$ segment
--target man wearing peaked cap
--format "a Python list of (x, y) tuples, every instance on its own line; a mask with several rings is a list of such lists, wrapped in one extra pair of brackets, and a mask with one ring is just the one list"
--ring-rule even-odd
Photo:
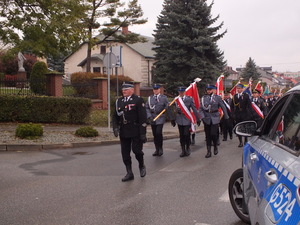
[[(260, 109), (263, 114), (264, 118), (267, 115), (268, 111), (267, 107), (263, 98), (261, 97), (260, 96), (260, 91), (255, 89), (255, 90), (252, 91), (252, 95), (251, 102), (255, 103), (259, 109)], [(252, 109), (251, 112), (252, 119), (256, 121), (258, 127), (260, 127), (262, 125), (263, 119), (259, 116), (255, 110), (251, 108)]]
[[(233, 96), (231, 104), (232, 113), (235, 123), (236, 124), (240, 122), (250, 120), (251, 118), (251, 113), (250, 115), (251, 109), (251, 103), (250, 96), (246, 93), (243, 92), (244, 85), (242, 84), (238, 84), (236, 89), (237, 91), (237, 93)], [(242, 136), (238, 136), (239, 142), (238, 148), (239, 147), (243, 147), (243, 145)], [(247, 137), (245, 137), (244, 142), (245, 145), (247, 141)]]
[(204, 125), (204, 129), (206, 138), (207, 152), (205, 158), (210, 158), (211, 156), (211, 146), (213, 142), (214, 150), (214, 155), (218, 155), (218, 145), (220, 117), (219, 108), (223, 108), (222, 109), (224, 113), (224, 118), (227, 120), (229, 117), (225, 106), (220, 96), (213, 93), (214, 92), (212, 91), (216, 89), (216, 85), (207, 85), (206, 88), (207, 93), (201, 98), (200, 113), (200, 117), (202, 120)]
[(123, 162), (126, 167), (127, 173), (122, 180), (122, 182), (133, 180), (134, 176), (132, 171), (131, 150), (132, 150), (139, 164), (140, 176), (143, 177), (146, 175), (146, 168), (144, 162), (143, 143), (147, 142), (146, 136), (147, 116), (144, 102), (143, 98), (140, 97), (134, 94), (134, 89), (132, 84), (128, 83), (122, 83), (122, 91), (123, 97), (118, 98), (116, 101), (116, 108), (112, 119), (114, 135), (117, 137), (119, 134), (121, 146), (121, 150)]
[(154, 121), (154, 120), (163, 110), (168, 108), (169, 103), (166, 95), (161, 94), (161, 86), (158, 84), (153, 84), (153, 95), (152, 95), (148, 97), (148, 101), (146, 103), (147, 119), (151, 126), (152, 130), (153, 138), (154, 136), (155, 151), (152, 156), (162, 156), (163, 154), (163, 126), (165, 122), (166, 118), (166, 114), (162, 114), (159, 118)]
[[(179, 157), (182, 157), (189, 156), (191, 151), (190, 147), (191, 143), (190, 130), (191, 126), (191, 122), (189, 119), (182, 110), (178, 102), (176, 102), (176, 118), (171, 121), (172, 126), (175, 127), (177, 123), (180, 136), (180, 141), (182, 152)], [(184, 87), (179, 87), (178, 90), (179, 94), (180, 102), (183, 102), (187, 110), (191, 110), (191, 108), (194, 113), (198, 126), (200, 125), (200, 120), (193, 98), (189, 96), (186, 96), (185, 93), (186, 88)]]

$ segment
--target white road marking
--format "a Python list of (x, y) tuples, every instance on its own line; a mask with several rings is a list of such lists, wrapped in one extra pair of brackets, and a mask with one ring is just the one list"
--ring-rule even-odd
[(228, 190), (226, 190), (219, 199), (219, 201), (224, 202), (230, 202), (229, 197)]

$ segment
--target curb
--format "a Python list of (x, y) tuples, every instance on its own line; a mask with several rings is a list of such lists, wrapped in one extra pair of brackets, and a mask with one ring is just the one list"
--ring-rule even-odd
[[(104, 141), (84, 142), (65, 143), (49, 144), (0, 144), (0, 152), (13, 151), (35, 151), (50, 150), (57, 149), (76, 148), (87, 147), (102, 146), (115, 144), (119, 144), (121, 140), (107, 140), (109, 141)], [(164, 135), (164, 140), (179, 138), (179, 134), (173, 134), (169, 135)], [(148, 137), (148, 142), (153, 141), (153, 137), (149, 138)], [(204, 130), (199, 130), (195, 133), (199, 133), (203, 131)]]

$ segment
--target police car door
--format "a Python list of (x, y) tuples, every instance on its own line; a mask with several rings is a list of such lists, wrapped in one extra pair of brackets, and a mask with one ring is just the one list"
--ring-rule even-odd
[(250, 141), (245, 155), (244, 162), (250, 178), (246, 182), (246, 199), (250, 213), (250, 217), (252, 224), (292, 224), (299, 225), (299, 201), (296, 200), (299, 183), (299, 174), (299, 167), (297, 173), (291, 171), (290, 166), (295, 162), (298, 157), (298, 152), (293, 150), (293, 146), (289, 145), (287, 140), (291, 139), (296, 133), (296, 128), (300, 120), (300, 94), (283, 97), (273, 109), (268, 116), (262, 128), (262, 135)]

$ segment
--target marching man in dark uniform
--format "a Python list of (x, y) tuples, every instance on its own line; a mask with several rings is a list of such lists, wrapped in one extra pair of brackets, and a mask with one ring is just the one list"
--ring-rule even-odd
[[(235, 123), (236, 124), (240, 122), (250, 120), (251, 116), (250, 117), (251, 107), (251, 103), (249, 95), (247, 93), (243, 93), (244, 84), (238, 84), (237, 87), (237, 92), (233, 97), (231, 105), (231, 109), (233, 110), (233, 116)], [(238, 135), (239, 143), (238, 147), (243, 147), (242, 137)], [(244, 141), (245, 145), (247, 141), (247, 137), (245, 137)]]
[[(261, 97), (260, 96), (260, 91), (258, 90), (253, 90), (252, 92), (252, 96), (251, 101), (254, 102), (263, 114), (263, 115), (265, 118), (268, 112), (268, 109), (263, 98)], [(256, 121), (258, 127), (262, 126), (263, 118), (260, 116), (253, 110), (253, 114), (252, 118)]]
[(157, 117), (159, 113), (168, 108), (168, 104), (169, 104), (167, 97), (167, 96), (161, 94), (161, 89), (160, 85), (154, 83), (153, 88), (153, 95), (149, 96), (146, 105), (147, 117), (150, 122), (150, 123), (152, 130), (153, 138), (154, 136), (155, 151), (152, 156), (159, 156), (163, 155), (163, 126), (166, 120), (166, 116), (165, 113), (163, 114), (158, 118), (154, 121), (152, 120)]
[(220, 120), (220, 115), (219, 108), (221, 107), (223, 111), (224, 115), (224, 119), (229, 119), (226, 108), (221, 97), (217, 95), (214, 94), (213, 91), (217, 87), (214, 85), (207, 85), (206, 88), (207, 93), (201, 98), (200, 113), (200, 117), (202, 120), (204, 125), (204, 129), (206, 138), (207, 152), (205, 158), (207, 158), (211, 157), (211, 145), (213, 142), (214, 148), (214, 155), (218, 155), (218, 132)]
[[(180, 107), (180, 106), (176, 101), (176, 119), (171, 121), (172, 126), (175, 127), (177, 123), (180, 136), (180, 142), (182, 150), (182, 152), (180, 155), (180, 157), (190, 156), (191, 135), (190, 133), (191, 125), (191, 121), (185, 114)], [(189, 96), (186, 96), (185, 93), (186, 88), (184, 87), (179, 87), (178, 89), (180, 101), (182, 100), (183, 104), (187, 111), (189, 111), (192, 109), (196, 118), (197, 124), (199, 127), (200, 125), (200, 120), (193, 98)]]
[(228, 133), (231, 140), (233, 136), (233, 130), (234, 122), (232, 116), (231, 108), (230, 107), (232, 100), (230, 96), (230, 93), (224, 93), (224, 97), (223, 101), (226, 107), (227, 113), (229, 117), (229, 118), (227, 121), (224, 117), (224, 115), (221, 119), (221, 123), (220, 124), (222, 128), (223, 140), (223, 141), (227, 141)]
[(132, 171), (132, 163), (130, 153), (132, 149), (139, 164), (140, 176), (143, 177), (146, 175), (146, 168), (144, 162), (143, 143), (147, 142), (146, 136), (147, 116), (144, 101), (142, 98), (134, 94), (134, 89), (132, 84), (124, 83), (122, 86), (123, 97), (120, 97), (116, 102), (116, 109), (112, 119), (114, 135), (117, 137), (119, 134), (120, 138), (122, 157), (123, 161), (126, 167), (127, 173), (122, 180), (124, 182), (129, 181), (134, 179), (134, 175)]

